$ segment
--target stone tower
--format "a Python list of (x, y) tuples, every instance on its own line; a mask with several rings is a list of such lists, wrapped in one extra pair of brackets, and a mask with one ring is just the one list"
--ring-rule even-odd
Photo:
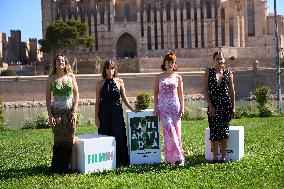
[(11, 35), (8, 39), (8, 49), (9, 49), (7, 57), (9, 63), (10, 62), (17, 62), (21, 60), (21, 31), (19, 30), (10, 30)]
[(30, 38), (29, 41), (29, 59), (28, 61), (30, 62), (37, 61), (37, 39), (35, 38)]

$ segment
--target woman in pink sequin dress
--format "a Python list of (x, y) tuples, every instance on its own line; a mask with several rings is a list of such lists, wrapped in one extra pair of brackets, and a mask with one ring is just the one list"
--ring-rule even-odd
[(163, 127), (164, 143), (164, 161), (168, 163), (179, 165), (184, 165), (184, 155), (182, 147), (181, 138), (181, 117), (184, 112), (183, 84), (181, 76), (173, 72), (177, 70), (176, 59), (176, 55), (172, 52), (170, 52), (165, 55), (161, 68), (164, 72), (156, 76), (155, 86), (154, 93), (154, 114), (160, 117), (161, 122)]

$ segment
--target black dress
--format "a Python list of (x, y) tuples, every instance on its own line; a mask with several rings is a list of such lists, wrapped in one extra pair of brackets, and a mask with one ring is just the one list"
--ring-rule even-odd
[(100, 92), (100, 102), (98, 115), (99, 115), (100, 124), (100, 128), (98, 129), (98, 133), (101, 134), (115, 137), (116, 143), (116, 162), (117, 166), (125, 166), (129, 165), (129, 159), (127, 142), (126, 133), (125, 123), (124, 121), (122, 105), (120, 99), (120, 92), (116, 84), (113, 79), (106, 79), (102, 88)]
[(216, 78), (215, 68), (210, 68), (209, 70), (208, 87), (209, 97), (214, 108), (215, 108), (216, 112), (216, 116), (210, 116), (208, 112), (208, 119), (210, 131), (210, 138), (208, 138), (212, 141), (218, 141), (223, 139), (227, 139), (229, 136), (229, 130), (230, 122), (232, 114), (232, 106), (231, 99), (229, 95), (229, 88), (228, 83), (230, 74), (231, 74), (227, 69), (223, 70), (223, 76), (221, 81), (218, 85), (218, 82)]

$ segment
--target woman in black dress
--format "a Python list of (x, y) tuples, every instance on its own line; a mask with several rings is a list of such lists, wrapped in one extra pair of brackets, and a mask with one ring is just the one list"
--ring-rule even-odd
[(96, 90), (96, 103), (95, 122), (98, 129), (98, 133), (101, 134), (115, 137), (116, 143), (116, 161), (117, 166), (125, 166), (129, 165), (129, 159), (127, 141), (126, 135), (126, 131), (122, 108), (121, 99), (125, 104), (131, 111), (135, 111), (131, 106), (128, 101), (125, 94), (125, 90), (124, 83), (122, 79), (117, 78), (117, 69), (116, 62), (112, 60), (107, 60), (103, 66), (103, 70), (102, 75), (103, 79), (97, 83)]
[(213, 155), (213, 163), (219, 162), (217, 157), (218, 153), (218, 145), (220, 142), (221, 150), (221, 163), (225, 162), (226, 154), (226, 150), (228, 141), (229, 133), (230, 120), (235, 113), (235, 94), (233, 80), (233, 76), (232, 72), (225, 68), (225, 60), (222, 51), (218, 51), (213, 54), (213, 67), (206, 70), (204, 80), (204, 87), (205, 97), (207, 101), (208, 105), (208, 119), (210, 131), (210, 136), (209, 140), (211, 140)]

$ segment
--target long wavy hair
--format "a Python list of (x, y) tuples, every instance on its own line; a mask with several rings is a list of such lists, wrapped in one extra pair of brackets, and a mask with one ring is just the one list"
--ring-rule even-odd
[(173, 71), (177, 71), (177, 69), (176, 56), (174, 52), (171, 51), (169, 52), (164, 56), (163, 63), (161, 66), (161, 69), (164, 71), (166, 71), (166, 62), (168, 61), (172, 61), (174, 64)]
[(61, 56), (64, 58), (65, 62), (65, 66), (64, 70), (65, 74), (66, 74), (68, 75), (73, 73), (72, 70), (71, 66), (67, 57), (63, 54), (60, 54), (58, 55), (54, 58), (52, 66), (52, 70), (51, 75), (55, 75), (56, 73), (56, 62), (58, 57)]

